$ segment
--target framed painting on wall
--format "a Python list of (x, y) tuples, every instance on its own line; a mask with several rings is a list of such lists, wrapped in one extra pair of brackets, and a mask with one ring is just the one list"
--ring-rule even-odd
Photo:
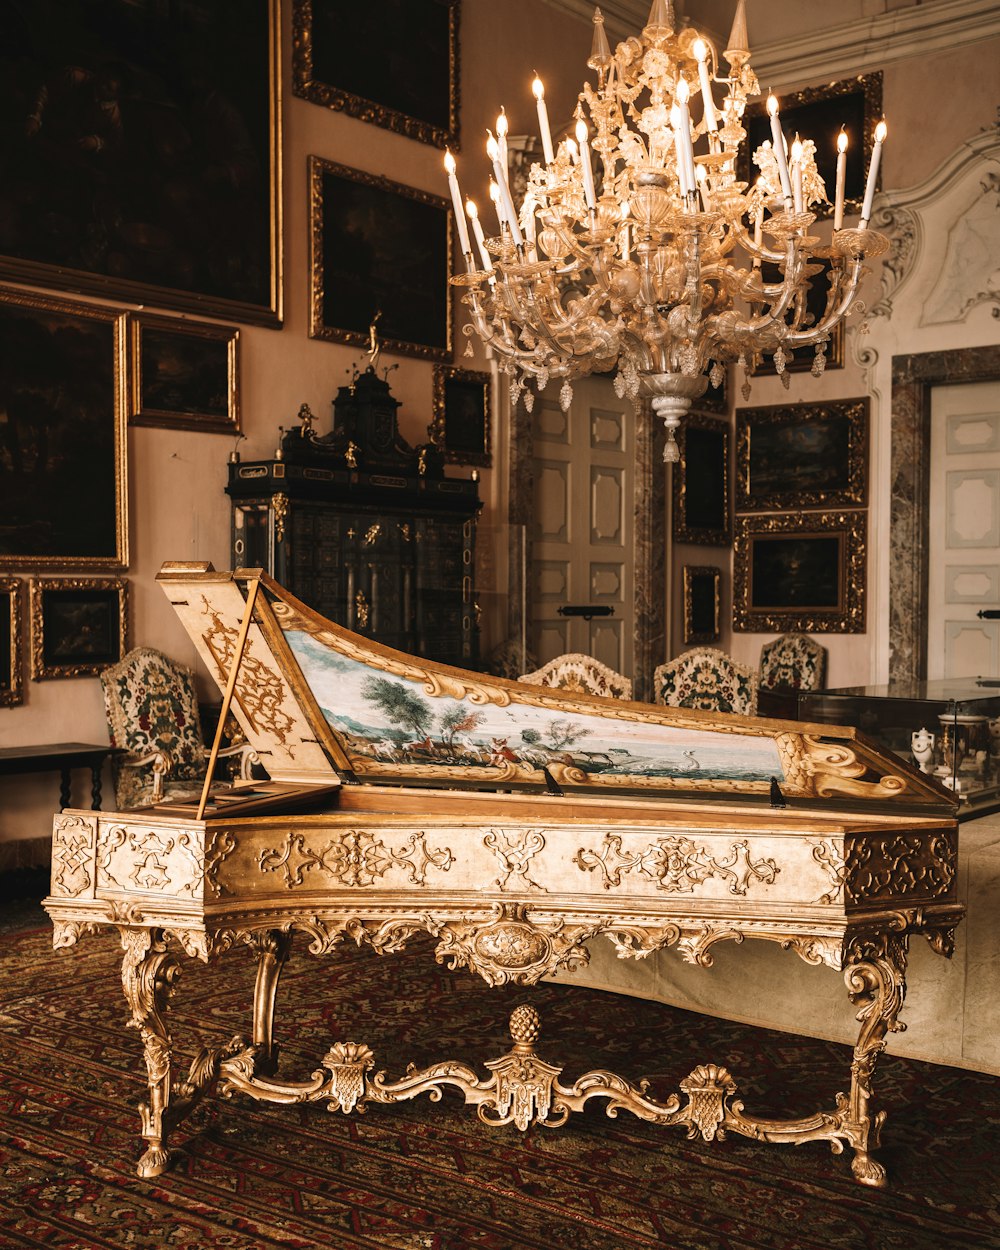
[(347, 4), (342, 0), (292, 0), (294, 95), (441, 148), (459, 146), (459, 0), (382, 0), (377, 4)]
[(436, 366), (434, 370), (433, 401), (433, 416), (429, 431), (431, 442), (441, 448), (445, 462), (489, 467), (492, 463), (491, 446), (491, 378), (488, 373), (447, 366)]
[(717, 642), (720, 638), (721, 610), (720, 600), (721, 572), (720, 567), (684, 565), (682, 572), (683, 604), (683, 640), (685, 644)]
[[(825, 186), (829, 204), (821, 202), (810, 209), (820, 218), (832, 215), (836, 181), (837, 143), (842, 127), (847, 135), (845, 194), (845, 214), (859, 213), (862, 206), (875, 129), (882, 116), (882, 71), (875, 72), (779, 96), (780, 120), (788, 145), (797, 134), (815, 144), (816, 169)], [(747, 136), (740, 150), (737, 175), (742, 182), (754, 183), (758, 172), (752, 158), (760, 146), (772, 138), (765, 93), (760, 100), (747, 107), (743, 120)]]
[(451, 251), (451, 208), (445, 199), (314, 156), (309, 158), (311, 307), (310, 336), (370, 349), (374, 325), (384, 350), (443, 362), (451, 358), (451, 287), (448, 280)]
[(868, 433), (870, 400), (864, 397), (814, 404), (800, 404), (736, 409), (736, 511), (777, 511), (813, 507), (837, 508), (863, 506), (867, 497)]
[(130, 360), (129, 419), (134, 424), (232, 434), (240, 432), (239, 392), (239, 328), (137, 314), (129, 315)]
[(730, 541), (729, 446), (729, 425), (726, 421), (690, 412), (682, 421), (677, 434), (680, 459), (673, 472), (673, 536), (676, 541), (707, 545), (728, 546)]
[(4, 175), (0, 188), (0, 276), (38, 286), (93, 293), (135, 304), (151, 304), (263, 324), (280, 325), (280, 199), (279, 0), (215, 0), (211, 3), (141, 4), (128, 0), (51, 0), (35, 6), (0, 0), (0, 79), (5, 84), (0, 109)]
[(743, 632), (862, 633), (865, 627), (866, 563), (866, 512), (848, 511), (737, 517), (734, 545), (734, 629)]
[(21, 582), (15, 578), (0, 578), (0, 706), (14, 706), (23, 703), (22, 660), (22, 599)]
[(122, 569), (127, 566), (126, 454), (124, 389), (125, 314), (112, 309), (0, 288), (0, 409), (6, 416), (0, 431), (0, 498), (3, 502), (0, 526), (0, 568), (44, 567)]
[(31, 675), (34, 680), (97, 675), (106, 667), (119, 661), (125, 655), (127, 634), (127, 582), (119, 578), (32, 578), (30, 588), (31, 610)]

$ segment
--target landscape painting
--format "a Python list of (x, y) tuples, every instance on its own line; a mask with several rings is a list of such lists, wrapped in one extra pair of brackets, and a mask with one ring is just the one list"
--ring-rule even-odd
[(560, 781), (647, 785), (653, 780), (680, 786), (708, 782), (731, 781), (767, 783), (784, 775), (777, 748), (771, 738), (700, 730), (520, 703), (473, 702), (471, 698), (429, 693), (426, 682), (394, 674), (343, 654), (305, 630), (285, 627), (285, 638), (323, 714), (353, 762), (389, 765), (401, 777), (419, 766), (421, 773), (460, 769), (500, 771), (502, 776), (530, 778), (545, 767)]

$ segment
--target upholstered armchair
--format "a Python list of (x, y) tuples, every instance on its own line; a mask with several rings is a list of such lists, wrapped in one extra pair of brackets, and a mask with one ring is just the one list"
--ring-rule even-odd
[(594, 658), (581, 653), (567, 653), (551, 660), (537, 670), (519, 676), (518, 681), (529, 684), (559, 688), (563, 690), (625, 700), (632, 700), (632, 681)]
[(762, 690), (778, 690), (811, 691), (822, 689), (825, 679), (827, 649), (806, 635), (792, 632), (764, 644), (761, 651), (760, 668), (760, 686)]
[[(137, 648), (100, 674), (112, 747), (118, 748), (111, 759), (117, 811), (152, 805), (166, 799), (193, 800), (200, 797), (209, 755), (203, 739), (193, 672), (152, 648)], [(248, 778), (258, 756), (245, 741), (224, 748), (219, 756), (239, 757), (241, 775)]]
[(752, 668), (739, 664), (721, 650), (708, 647), (696, 647), (655, 668), (654, 674), (654, 701), (664, 705), (747, 715), (754, 715), (757, 709), (758, 675)]

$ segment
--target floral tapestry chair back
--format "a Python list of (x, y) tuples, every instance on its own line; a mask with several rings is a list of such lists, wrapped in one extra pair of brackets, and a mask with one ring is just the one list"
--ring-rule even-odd
[(760, 669), (760, 687), (766, 690), (793, 690), (812, 691), (822, 689), (825, 679), (827, 649), (806, 635), (794, 632), (785, 634), (763, 645), (761, 652)]
[(581, 653), (567, 653), (551, 660), (535, 671), (521, 675), (518, 680), (523, 683), (557, 688), (576, 693), (585, 693), (610, 698), (632, 700), (632, 681), (594, 658)]
[(746, 715), (755, 715), (757, 707), (758, 675), (752, 668), (739, 664), (721, 650), (708, 647), (692, 648), (656, 668), (654, 674), (654, 700), (663, 705)]
[[(209, 753), (203, 741), (193, 672), (152, 648), (137, 648), (100, 674), (112, 747), (118, 749), (111, 762), (118, 811), (147, 806), (168, 799), (194, 800), (200, 796)], [(243, 776), (248, 776), (252, 753), (246, 742), (227, 747), (219, 755), (243, 756)]]

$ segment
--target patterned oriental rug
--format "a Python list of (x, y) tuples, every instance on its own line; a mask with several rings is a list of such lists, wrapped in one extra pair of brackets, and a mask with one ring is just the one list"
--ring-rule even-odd
[[(833, 1156), (825, 1143), (766, 1147), (736, 1136), (709, 1144), (622, 1115), (610, 1120), (598, 1102), (559, 1130), (486, 1127), (455, 1095), (347, 1116), (318, 1104), (276, 1107), (242, 1098), (206, 1100), (174, 1133), (178, 1163), (162, 1177), (142, 1182), (133, 1170), (141, 1148), (135, 1103), (145, 1092), (139, 1038), (126, 1026), (118, 941), (112, 934), (84, 938), (75, 948), (54, 953), (36, 907), (28, 926), (0, 931), (0, 1246), (75, 1250), (270, 1250), (651, 1250), (989, 1250), (1000, 1245), (1000, 1079), (884, 1056), (878, 1074), (879, 1105), (889, 1111), (880, 1157), (890, 1170), (890, 1189), (872, 1192), (852, 1180), (847, 1155)], [(732, 1024), (630, 998), (562, 986), (493, 991), (476, 979), (438, 967), (426, 941), (385, 959), (344, 945), (337, 958), (312, 958), (301, 939), (281, 979), (279, 1027), (283, 1073), (306, 1078), (334, 1039), (365, 1041), (389, 1076), (448, 1057), (465, 1060), (485, 1076), (484, 1062), (508, 1050), (506, 1022), (513, 1005), (529, 1000), (543, 1016), (539, 1055), (564, 1067), (564, 1082), (598, 1066), (652, 1080), (653, 1094), (665, 1098), (699, 1062), (723, 1063), (735, 1074), (749, 1112), (800, 1115), (829, 1103), (849, 1072), (845, 1047)], [(254, 971), (250, 953), (240, 948), (206, 969), (185, 959), (169, 1017), (177, 1046), (220, 1041), (247, 1029)]]

